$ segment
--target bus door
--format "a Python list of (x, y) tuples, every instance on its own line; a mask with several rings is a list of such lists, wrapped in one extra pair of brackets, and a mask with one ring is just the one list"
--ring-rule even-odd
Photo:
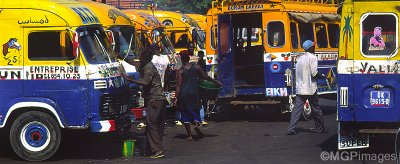
[(218, 16), (218, 67), (219, 69), (217, 70), (218, 74), (217, 78), (223, 85), (220, 90), (219, 97), (224, 98), (234, 97), (234, 85), (235, 81), (233, 69), (233, 57), (234, 59), (232, 48), (232, 42), (233, 38), (232, 31), (232, 26), (231, 15), (222, 14)]
[[(398, 54), (399, 42), (399, 18), (395, 3), (387, 3), (393, 7), (387, 7), (385, 11), (379, 11), (371, 12), (369, 6), (380, 6), (379, 2), (376, 2), (376, 5), (369, 3), (361, 3), (355, 6), (354, 11), (360, 11), (354, 13), (355, 24), (359, 24), (354, 31), (355, 44), (354, 53), (354, 95), (354, 109), (353, 121), (400, 122), (400, 107), (399, 100), (400, 90), (398, 88), (400, 81), (399, 71), (400, 69), (399, 65), (400, 55)], [(356, 43), (359, 39), (359, 44)]]
[[(79, 36), (79, 34), (65, 31), (65, 28), (53, 28), (53, 30), (45, 30), (33, 28), (24, 28), (24, 37), (26, 42), (27, 58), (24, 62), (27, 81), (26, 79), (24, 83), (24, 94), (28, 97), (33, 97), (32, 101), (38, 101), (34, 97), (48, 97), (47, 100), (40, 99), (40, 101), (48, 101), (47, 104), (54, 104), (54, 108), (58, 108), (62, 109), (65, 118), (74, 118), (67, 120), (66, 125), (81, 126), (86, 123), (86, 117), (88, 110), (88, 82), (84, 76), (85, 68), (80, 58), (84, 58), (80, 55), (78, 56), (75, 49), (72, 49), (76, 44), (71, 41), (71, 38)], [(56, 104), (53, 102), (60, 102)]]
[(238, 95), (264, 95), (265, 91), (264, 80), (264, 61), (263, 59), (264, 51), (262, 35), (262, 13), (242, 13), (232, 15), (233, 37), (233, 61), (235, 77), (235, 89)]

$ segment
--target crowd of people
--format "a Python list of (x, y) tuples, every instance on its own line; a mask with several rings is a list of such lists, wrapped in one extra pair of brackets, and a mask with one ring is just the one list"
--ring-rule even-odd
[[(199, 128), (204, 122), (204, 115), (205, 101), (200, 99), (197, 85), (199, 79), (207, 80), (215, 83), (222, 87), (222, 83), (212, 78), (206, 74), (205, 67), (204, 54), (200, 53), (198, 62), (190, 62), (191, 56), (194, 56), (193, 50), (189, 44), (188, 50), (181, 51), (179, 55), (181, 63), (179, 68), (175, 67), (171, 69), (169, 58), (161, 57), (159, 48), (155, 45), (148, 50), (141, 53), (139, 71), (141, 79), (135, 80), (126, 75), (123, 77), (129, 81), (143, 86), (143, 97), (145, 101), (146, 113), (147, 113), (146, 122), (146, 137), (151, 150), (150, 158), (161, 158), (165, 157), (165, 151), (162, 144), (164, 133), (164, 125), (166, 106), (167, 102), (165, 96), (166, 86), (168, 82), (166, 74), (169, 70), (173, 69), (176, 74), (176, 90), (175, 94), (176, 98), (173, 104), (177, 111), (177, 123), (183, 123), (187, 133), (185, 140), (192, 141), (193, 138), (191, 130), (191, 126), (193, 125), (198, 138), (204, 137), (204, 133)], [(316, 80), (325, 76), (317, 71), (318, 61), (315, 55), (315, 43), (307, 39), (303, 44), (303, 48), (306, 52), (297, 58), (296, 69), (296, 95), (295, 106), (291, 114), (291, 119), (288, 128), (287, 135), (296, 135), (295, 126), (299, 120), (304, 104), (308, 99), (312, 109), (316, 127), (312, 131), (318, 133), (325, 133), (329, 130), (325, 126), (322, 113), (318, 103), (317, 86)]]

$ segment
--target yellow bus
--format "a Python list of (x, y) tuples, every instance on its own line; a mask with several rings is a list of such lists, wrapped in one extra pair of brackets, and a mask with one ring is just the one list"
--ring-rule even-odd
[(190, 43), (194, 43), (195, 46), (194, 55), (201, 53), (205, 54), (205, 43), (200, 34), (201, 34), (200, 30), (201, 30), (200, 26), (198, 25), (196, 21), (191, 18), (180, 13), (168, 11), (154, 10), (140, 10), (138, 11), (154, 15), (161, 23), (165, 25), (168, 34), (175, 49), (178, 53), (183, 50), (187, 50)]
[[(292, 98), (296, 95), (294, 84), (295, 80), (294, 73), (295, 58), (298, 54), (303, 53), (302, 44), (305, 40), (313, 40), (316, 44), (316, 55), (318, 56), (319, 64), (318, 71), (327, 75), (327, 79), (318, 80), (318, 94), (336, 97), (336, 86), (335, 82), (336, 62), (338, 52), (339, 30), (339, 17), (336, 13), (338, 1), (330, 0), (310, 1), (288, 0), (251, 1), (239, 0), (225, 0), (221, 1), (214, 1), (213, 9), (219, 11), (218, 18), (218, 49), (218, 78), (223, 84), (219, 95), (221, 99), (227, 99), (230, 104), (238, 105), (243, 104), (259, 104), (282, 103), (282, 112), (291, 111), (293, 104)], [(243, 97), (251, 97), (248, 101), (244, 101), (234, 98)], [(310, 108), (306, 105), (305, 109), (311, 114)]]
[(69, 0), (42, 0), (38, 1), (26, 0), (1, 0), (0, 5), (0, 28), (3, 32), (0, 39), (3, 55), (0, 59), (1, 91), (0, 108), (0, 128), (9, 129), (11, 146), (16, 154), (24, 160), (35, 161), (45, 160), (54, 155), (59, 147), (62, 136), (61, 129), (82, 129), (94, 132), (107, 132), (122, 129), (130, 126), (132, 122), (128, 108), (129, 101), (128, 97), (127, 86), (121, 75), (124, 71), (120, 63), (112, 57), (111, 44), (108, 39), (107, 35), (93, 11), (77, 1)]
[(393, 0), (384, 1), (374, 0), (344, 0), (338, 11), (342, 18), (341, 25), (338, 67), (338, 98), (337, 102), (338, 120), (338, 150), (343, 149), (366, 148), (370, 147), (369, 138), (370, 134), (378, 136), (384, 134), (397, 134), (395, 145), (397, 155), (399, 152), (397, 138), (399, 134), (400, 112), (400, 106), (398, 96), (400, 92), (398, 88), (400, 80), (399, 72), (400, 72), (399, 62), (400, 58), (399, 51), (399, 18), (400, 14), (399, 7), (399, 1)]
[(222, 13), (222, 9), (221, 11), (217, 6), (213, 6), (217, 4), (216, 3), (214, 0), (212, 3), (212, 8), (211, 8), (207, 11), (206, 20), (206, 24), (207, 22), (205, 29), (206, 36), (205, 40), (206, 56), (206, 60), (207, 68), (211, 69), (210, 70), (209, 73), (211, 77), (216, 78), (217, 76), (216, 72), (217, 68), (217, 59), (218, 55), (217, 46), (217, 38), (218, 14)]

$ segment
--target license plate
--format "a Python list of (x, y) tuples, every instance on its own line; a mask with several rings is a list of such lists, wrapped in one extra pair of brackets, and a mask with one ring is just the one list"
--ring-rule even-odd
[(370, 94), (370, 105), (374, 107), (385, 107), (390, 106), (390, 92), (388, 91), (371, 91)]
[(352, 130), (349, 132), (340, 131), (338, 137), (339, 141), (338, 148), (339, 150), (344, 149), (364, 148), (370, 147), (369, 146), (369, 136), (368, 134), (364, 134), (358, 133), (358, 130)]

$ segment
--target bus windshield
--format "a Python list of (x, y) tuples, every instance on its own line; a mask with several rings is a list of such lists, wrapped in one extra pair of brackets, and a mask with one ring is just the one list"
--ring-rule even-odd
[(167, 55), (175, 53), (175, 50), (168, 36), (165, 32), (164, 29), (159, 28), (152, 31), (153, 43), (158, 43), (158, 44), (162, 50), (162, 53)]
[(123, 59), (131, 60), (132, 59), (138, 59), (140, 51), (142, 48), (141, 44), (136, 41), (139, 40), (135, 37), (137, 37), (134, 27), (130, 26), (117, 26), (109, 28), (113, 33), (115, 40), (116, 45), (115, 46), (114, 52), (118, 55)]
[(100, 64), (104, 63), (115, 62), (115, 58), (110, 56), (110, 55), (114, 53), (112, 52), (111, 45), (108, 40), (107, 36), (103, 29), (100, 27), (81, 27), (77, 29), (77, 32), (79, 36), (80, 47), (87, 61), (92, 64)]

